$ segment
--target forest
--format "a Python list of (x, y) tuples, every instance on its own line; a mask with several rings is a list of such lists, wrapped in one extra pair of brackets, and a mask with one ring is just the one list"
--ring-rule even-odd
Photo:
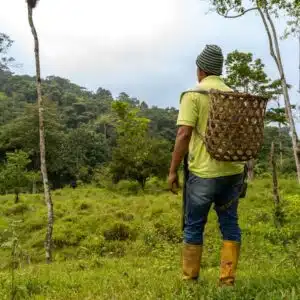
[[(124, 92), (114, 99), (110, 91), (100, 87), (94, 93), (65, 79), (52, 75), (42, 80), (42, 88), (45, 106), (46, 157), (49, 165), (49, 179), (52, 190), (69, 185), (74, 181), (84, 184), (93, 182), (101, 186), (107, 184), (107, 179), (111, 177), (111, 182), (116, 183), (122, 179), (137, 181), (143, 188), (150, 177), (166, 178), (171, 153), (176, 135), (176, 122), (178, 111), (173, 107), (163, 108), (148, 106), (146, 102), (130, 96)], [(39, 141), (37, 96), (34, 77), (26, 75), (15, 75), (8, 67), (3, 64), (0, 75), (0, 146), (1, 172), (0, 189), (1, 193), (12, 192), (16, 189), (23, 192), (34, 192), (41, 189)], [(230, 86), (237, 90), (259, 94), (272, 94), (273, 99), (267, 112), (265, 132), (265, 141), (255, 168), (255, 173), (259, 175), (268, 172), (271, 142), (275, 140), (280, 156), (280, 172), (287, 175), (295, 173), (296, 169), (293, 158), (292, 146), (285, 112), (279, 101), (282, 93), (278, 80), (271, 80), (265, 72), (263, 62), (251, 53), (244, 53), (237, 50), (228, 54), (226, 61), (226, 80)], [(1, 34), (2, 61), (5, 61), (12, 41), (7, 35)], [(179, 98), (174, 100), (174, 104), (179, 103)], [(12, 176), (5, 176), (8, 171)], [(295, 115), (297, 110), (294, 105)]]

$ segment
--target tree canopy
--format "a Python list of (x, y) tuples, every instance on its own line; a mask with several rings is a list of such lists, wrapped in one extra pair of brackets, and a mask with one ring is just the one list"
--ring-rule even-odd
[[(94, 173), (100, 169), (109, 167), (116, 181), (124, 178), (138, 181), (142, 187), (150, 176), (157, 176), (164, 177), (167, 171), (173, 144), (176, 136), (176, 122), (178, 111), (175, 107), (161, 108), (149, 105), (145, 102), (122, 92), (115, 99), (110, 91), (100, 86), (96, 91), (90, 91), (81, 86), (74, 84), (70, 80), (53, 75), (42, 79), (42, 87), (45, 109), (44, 115), (45, 121), (46, 153), (48, 164), (49, 178), (52, 188), (58, 188), (68, 184), (73, 180), (79, 180), (83, 182), (90, 182), (94, 177)], [(39, 149), (38, 110), (36, 103), (35, 77), (24, 75), (15, 75), (7, 70), (0, 70), (0, 164), (4, 165), (7, 160), (7, 154), (16, 151), (22, 151), (26, 153), (30, 161), (26, 170), (37, 172), (40, 167)], [(227, 74), (225, 81), (234, 89), (258, 94), (271, 92), (274, 99), (281, 98), (282, 90), (279, 80), (272, 80), (266, 74), (263, 62), (249, 53), (234, 51), (227, 56), (226, 63)], [(267, 124), (274, 126), (280, 122), (285, 139), (288, 135), (284, 129), (287, 124), (284, 108), (272, 105), (269, 109), (266, 120)], [(262, 156), (260, 160), (267, 161), (267, 156)], [(270, 134), (267, 128), (266, 137)], [(123, 163), (123, 158), (128, 163)], [(10, 52), (6, 49), (6, 55)]]

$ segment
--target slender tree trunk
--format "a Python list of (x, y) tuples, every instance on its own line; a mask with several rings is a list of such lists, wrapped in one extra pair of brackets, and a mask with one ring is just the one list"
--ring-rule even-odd
[(272, 170), (273, 186), (273, 192), (274, 202), (276, 207), (279, 205), (280, 201), (280, 199), (278, 189), (278, 182), (276, 166), (275, 151), (275, 146), (273, 141), (271, 147), (271, 152), (270, 157)]
[(248, 179), (249, 181), (253, 181), (255, 176), (254, 174), (254, 170), (255, 162), (253, 158), (252, 160), (251, 160), (247, 162), (248, 174)]
[(33, 21), (32, 14), (33, 10), (28, 3), (28, 19), (34, 40), (35, 50), (36, 72), (36, 84), (38, 99), (39, 121), (40, 148), (41, 171), (43, 179), (44, 193), (45, 201), (47, 206), (48, 212), (48, 220), (46, 236), (45, 240), (46, 262), (49, 263), (52, 261), (52, 243), (53, 223), (54, 219), (53, 212), (53, 205), (51, 197), (48, 179), (46, 160), (45, 137), (44, 124), (43, 101), (42, 97), (41, 86), (40, 64), (39, 53), (39, 42), (38, 37)]
[(280, 159), (280, 166), (282, 169), (283, 165), (283, 147), (281, 139), (282, 136), (281, 131), (281, 125), (279, 122), (279, 133), (278, 137), (279, 139), (279, 143)]
[(19, 203), (19, 194), (17, 191), (15, 194), (15, 204)]
[[(283, 165), (283, 147), (281, 139), (282, 135), (281, 131), (282, 127), (281, 128), (281, 124), (279, 121), (278, 126), (279, 130), (278, 137), (279, 141), (280, 157), (280, 166), (282, 169)], [(277, 98), (277, 106), (279, 110), (280, 106), (279, 98)]]
[(145, 190), (146, 180), (146, 178), (140, 178), (139, 177), (138, 182), (140, 185), (143, 191)]
[(289, 95), (287, 89), (286, 81), (283, 74), (282, 80), (282, 84), (284, 88), (283, 87), (285, 101), (286, 105), (286, 109), (288, 114), (288, 118), (291, 132), (292, 139), (293, 151), (295, 159), (296, 166), (298, 179), (299, 185), (300, 183), (300, 160), (298, 156), (297, 150), (297, 146), (298, 140), (296, 129), (292, 113), (291, 104), (290, 105)]
[[(291, 105), (285, 75), (283, 66), (281, 56), (278, 39), (275, 27), (272, 19), (267, 8), (265, 8), (263, 12), (262, 9), (258, 8), (259, 12), (268, 35), (271, 56), (272, 56), (277, 66), (279, 73), (281, 77), (281, 82), (283, 93), (285, 104), (286, 113), (289, 121), (290, 128), (292, 140), (293, 150), (295, 161), (297, 171), (297, 175), (299, 184), (300, 184), (300, 161), (297, 152), (297, 145), (298, 139), (295, 125), (293, 117)], [(267, 24), (267, 19), (270, 25)]]
[(274, 210), (274, 215), (275, 227), (278, 228), (282, 225), (284, 215), (282, 210), (280, 206), (280, 197), (278, 187), (277, 169), (276, 167), (275, 148), (274, 142), (272, 142), (271, 148), (270, 159), (272, 171), (273, 187), (273, 196), (275, 209)]
[(280, 142), (280, 146), (279, 144), (280, 150), (280, 166), (282, 169), (283, 165), (283, 148), (281, 140)]
[(298, 48), (299, 54), (299, 64), (298, 68), (299, 72), (299, 76), (298, 81), (299, 79), (298, 93), (300, 93), (300, 31), (299, 29), (298, 36), (298, 41), (299, 45), (298, 43), (299, 47), (299, 50)]
[(36, 194), (36, 180), (34, 177), (32, 184), (32, 194)]

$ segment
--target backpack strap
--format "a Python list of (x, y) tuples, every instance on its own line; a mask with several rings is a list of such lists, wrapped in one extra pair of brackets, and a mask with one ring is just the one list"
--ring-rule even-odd
[(209, 91), (201, 89), (200, 87), (197, 87), (193, 88), (183, 92), (180, 97), (180, 104), (182, 100), (182, 98), (186, 93), (193, 92), (205, 95), (209, 95)]
[[(210, 91), (201, 89), (200, 87), (197, 87), (190, 89), (182, 93), (180, 99), (180, 103), (181, 103), (183, 96), (187, 93), (192, 92), (201, 94), (205, 95), (209, 95), (210, 93)], [(205, 135), (198, 131), (196, 126), (194, 129), (197, 134), (201, 139), (205, 144)]]

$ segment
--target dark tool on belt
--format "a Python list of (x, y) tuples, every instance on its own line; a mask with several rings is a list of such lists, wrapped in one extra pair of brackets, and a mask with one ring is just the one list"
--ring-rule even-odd
[(183, 183), (183, 197), (182, 214), (182, 230), (184, 230), (185, 224), (185, 218), (186, 200), (186, 184), (189, 176), (188, 163), (188, 154), (186, 154), (184, 158), (183, 165), (183, 176), (184, 174)]
[(245, 164), (244, 169), (244, 175), (242, 188), (241, 193), (239, 198), (243, 199), (243, 198), (247, 197), (246, 196), (248, 185), (247, 181), (248, 177), (248, 169), (247, 164)]

